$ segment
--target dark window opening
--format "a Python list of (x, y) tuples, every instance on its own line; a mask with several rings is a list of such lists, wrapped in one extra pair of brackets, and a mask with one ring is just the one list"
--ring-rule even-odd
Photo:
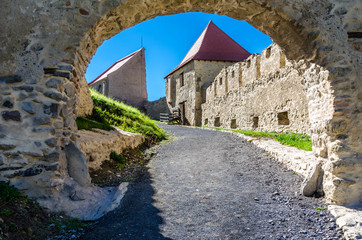
[(247, 68), (249, 68), (251, 64), (251, 60), (247, 60)]
[(179, 77), (180, 81), (179, 79), (180, 83), (180, 87), (184, 86), (184, 73), (182, 73), (184, 72), (180, 73)]
[(207, 117), (204, 121), (204, 125), (207, 125), (208, 124), (208, 120)]
[(99, 84), (97, 90), (98, 92), (102, 93), (102, 84)]
[(236, 129), (237, 128), (236, 119), (232, 119), (230, 124), (230, 128), (232, 129)]
[(281, 125), (289, 125), (290, 123), (288, 116), (288, 112), (280, 112), (282, 113), (278, 113), (277, 118), (278, 116), (278, 124)]
[(232, 76), (234, 79), (235, 75), (235, 71), (232, 71)]
[(259, 117), (253, 117), (253, 128), (258, 128)]
[(220, 117), (216, 117), (214, 121), (214, 126), (216, 127), (220, 127), (221, 123), (220, 125)]
[(268, 49), (267, 47), (266, 54), (266, 58), (269, 58), (271, 54), (271, 47), (269, 47)]
[(222, 85), (222, 78), (219, 79), (219, 84)]
[(240, 68), (239, 75), (239, 87), (243, 86), (242, 85), (242, 68)]

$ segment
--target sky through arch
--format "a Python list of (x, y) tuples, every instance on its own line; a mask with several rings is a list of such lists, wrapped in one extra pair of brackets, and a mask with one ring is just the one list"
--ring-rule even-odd
[(227, 17), (214, 14), (200, 13), (184, 13), (180, 14), (159, 17), (143, 22), (121, 32), (110, 39), (105, 41), (97, 50), (88, 67), (85, 75), (88, 83), (95, 79), (99, 75), (115, 62), (127, 55), (139, 49), (143, 46), (146, 50), (146, 73), (148, 97), (149, 101), (153, 101), (165, 96), (165, 81), (163, 78), (179, 64), (208, 23), (211, 20), (220, 28), (243, 47), (251, 53), (259, 53), (273, 42), (270, 37), (264, 34), (246, 22)]

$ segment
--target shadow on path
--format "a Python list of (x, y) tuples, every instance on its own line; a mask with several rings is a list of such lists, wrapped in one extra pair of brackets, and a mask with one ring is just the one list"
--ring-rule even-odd
[(148, 172), (144, 176), (140, 177), (137, 181), (129, 184), (128, 189), (121, 203), (120, 207), (106, 215), (102, 220), (90, 228), (85, 235), (83, 235), (81, 239), (86, 240), (94, 240), (105, 239), (103, 240), (120, 239), (139, 240), (143, 239), (164, 240), (171, 240), (170, 238), (166, 238), (161, 235), (159, 226), (163, 223), (163, 219), (159, 215), (160, 211), (153, 206), (153, 196), (155, 192), (151, 185), (152, 181)]

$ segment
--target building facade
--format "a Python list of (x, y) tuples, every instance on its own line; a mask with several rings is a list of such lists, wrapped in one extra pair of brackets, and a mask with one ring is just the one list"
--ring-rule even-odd
[(104, 95), (108, 96), (132, 106), (139, 108), (143, 106), (147, 100), (146, 74), (145, 59), (145, 49), (142, 48), (121, 59), (116, 62), (98, 77), (88, 84), (88, 85)]
[(241, 61), (250, 56), (250, 53), (245, 50), (212, 22), (211, 20), (192, 47), (178, 66), (165, 77), (166, 81), (166, 99), (171, 112), (176, 111), (180, 113), (183, 124), (186, 125), (200, 126), (202, 123), (202, 117), (201, 104), (206, 101), (206, 90), (213, 81), (215, 77), (223, 68), (231, 65), (236, 62)]

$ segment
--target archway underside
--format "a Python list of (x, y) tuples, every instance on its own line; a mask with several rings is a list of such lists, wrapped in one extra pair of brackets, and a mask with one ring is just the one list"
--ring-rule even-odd
[[(309, 3), (299, 0), (292, 3), (283, 0), (263, 1), (239, 1), (235, 0), (223, 1), (205, 0), (173, 1), (113, 1), (109, 0), (76, 2), (72, 1), (49, 3), (37, 3), (24, 3), (25, 14), (11, 14), (18, 21), (10, 21), (9, 13), (0, 12), (6, 19), (8, 38), (4, 41), (0, 60), (2, 99), (9, 98), (13, 103), (14, 109), (2, 109), (1, 133), (7, 145), (13, 150), (27, 159), (26, 163), (7, 175), (0, 172), (1, 176), (33, 197), (40, 198), (56, 195), (64, 189), (63, 179), (68, 177), (69, 158), (66, 154), (66, 147), (76, 141), (75, 115), (89, 113), (89, 96), (84, 75), (87, 66), (95, 52), (102, 42), (123, 30), (143, 21), (159, 16), (187, 12), (203, 12), (221, 14), (247, 21), (255, 27), (267, 34), (283, 49), (288, 59), (305, 61), (305, 69), (302, 73), (306, 81), (306, 89), (309, 106), (314, 153), (321, 159), (325, 171), (324, 188), (328, 199), (341, 204), (359, 204), (361, 199), (361, 131), (362, 93), (359, 79), (360, 41), (354, 38), (347, 39), (347, 32), (356, 32), (361, 31), (355, 23), (358, 19), (358, 9), (351, 3), (331, 3), (327, 1), (316, 1)], [(328, 80), (314, 79), (315, 70), (328, 72)], [(12, 156), (6, 148), (2, 154), (5, 164), (12, 165)], [(20, 27), (15, 25), (25, 17), (30, 19)], [(17, 9), (16, 3), (7, 3), (7, 8)], [(37, 173), (28, 176), (24, 173), (29, 169), (42, 169), (27, 172)], [(29, 139), (36, 145), (29, 147)], [(85, 186), (89, 183), (74, 183)]]

